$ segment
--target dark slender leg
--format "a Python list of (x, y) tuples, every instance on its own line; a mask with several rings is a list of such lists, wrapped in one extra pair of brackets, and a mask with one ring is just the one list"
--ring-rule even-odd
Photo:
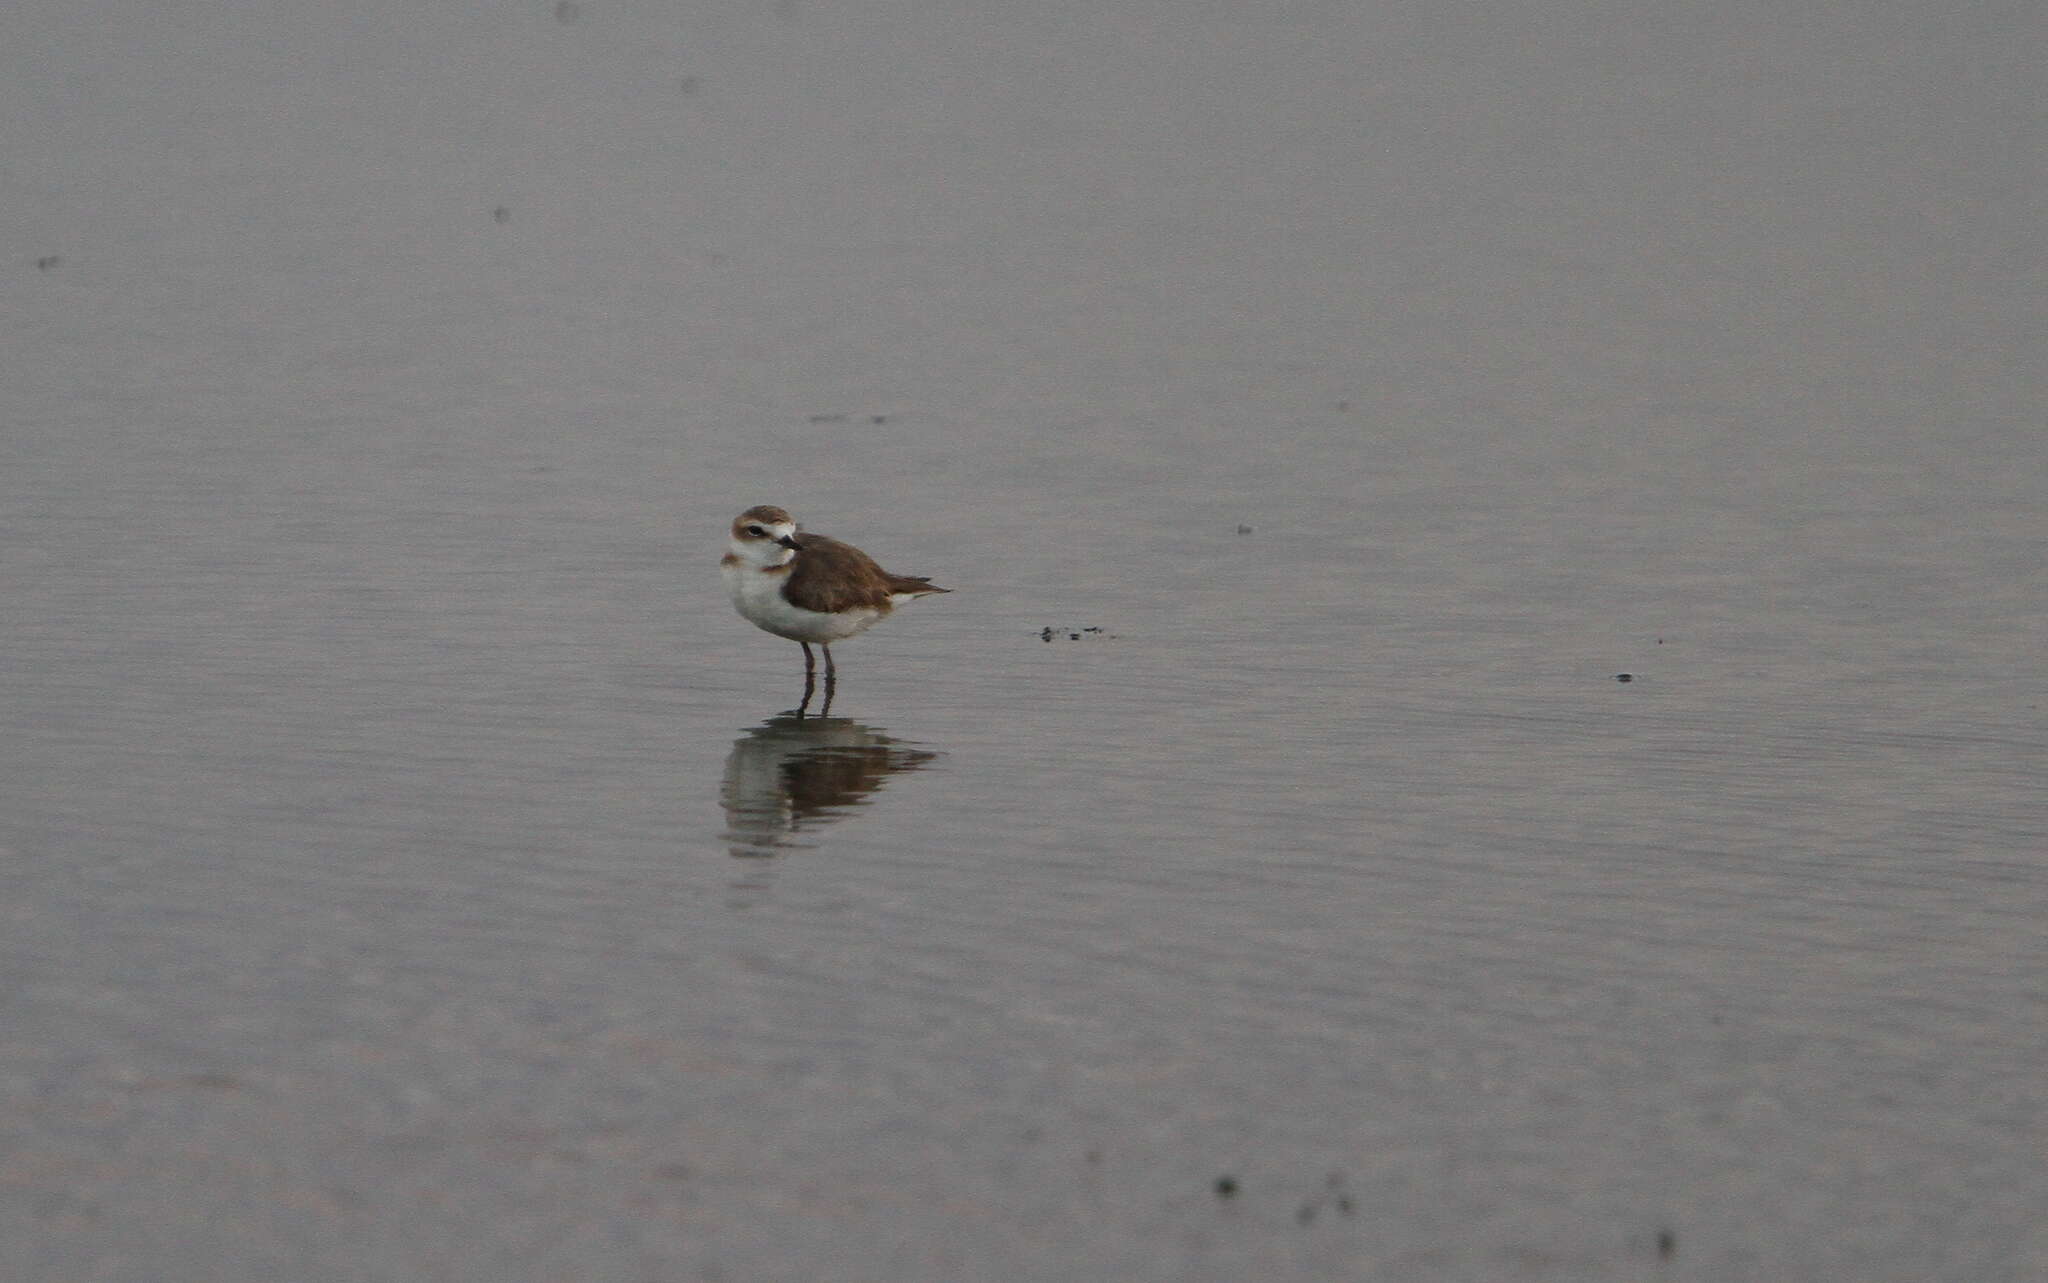
[[(802, 699), (796, 714), (799, 719), (805, 716), (815, 688), (814, 671), (814, 658), (809, 644), (800, 641), (805, 660), (805, 683)], [(830, 680), (828, 675), (827, 697), (828, 705), (830, 697)]]
[(828, 715), (836, 686), (836, 666), (828, 645), (820, 644), (824, 655), (826, 669), (825, 678), (825, 697), (820, 716)]

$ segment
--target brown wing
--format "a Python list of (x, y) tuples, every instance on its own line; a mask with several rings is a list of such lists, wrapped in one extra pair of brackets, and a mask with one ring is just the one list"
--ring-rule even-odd
[(871, 558), (857, 548), (825, 536), (807, 533), (796, 536), (799, 550), (791, 565), (784, 596), (799, 608), (829, 613), (864, 607), (886, 610), (890, 607), (891, 579)]
[(929, 577), (896, 575), (885, 572), (891, 591), (895, 593), (916, 595), (936, 593), (946, 593), (953, 590), (938, 587), (932, 584)]

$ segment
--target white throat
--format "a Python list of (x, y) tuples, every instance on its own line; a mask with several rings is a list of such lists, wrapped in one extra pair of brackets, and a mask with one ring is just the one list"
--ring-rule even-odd
[(796, 550), (784, 547), (770, 540), (733, 538), (729, 542), (729, 552), (748, 565), (763, 569), (785, 565), (794, 557)]

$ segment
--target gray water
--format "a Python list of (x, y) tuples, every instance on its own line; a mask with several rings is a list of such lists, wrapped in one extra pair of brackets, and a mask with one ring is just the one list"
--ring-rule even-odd
[[(156, 5), (34, 0), (0, 19), (0, 624), (4, 1018), (0, 1023), (0, 1276), (12, 1280), (2029, 1280), (2048, 1277), (2048, 733), (2043, 717), (2048, 475), (2041, 9), (1927, 1), (1821, 9), (1550, 0), (1538, 4), (1056, 5)], [(796, 722), (802, 655), (731, 613), (715, 569), (730, 516), (764, 501), (950, 588), (842, 647), (834, 715)]]

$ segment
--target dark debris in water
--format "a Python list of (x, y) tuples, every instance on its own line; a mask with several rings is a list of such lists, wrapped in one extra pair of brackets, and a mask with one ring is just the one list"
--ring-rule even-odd
[(1078, 629), (1048, 625), (1041, 629), (1039, 634), (1042, 641), (1049, 643), (1063, 635), (1067, 640), (1078, 641), (1085, 638), (1098, 639), (1114, 639), (1117, 635), (1107, 632), (1104, 628), (1092, 626)]
[(1334, 1171), (1326, 1178), (1323, 1189), (1317, 1194), (1303, 1201), (1297, 1209), (1295, 1217), (1297, 1223), (1306, 1226), (1312, 1223), (1323, 1210), (1328, 1209), (1348, 1218), (1355, 1213), (1355, 1204), (1346, 1187), (1344, 1173)]
[[(1345, 1173), (1338, 1171), (1329, 1174), (1318, 1188), (1295, 1204), (1293, 1218), (1298, 1225), (1305, 1227), (1311, 1226), (1328, 1213), (1347, 1218), (1356, 1215), (1357, 1205), (1347, 1185)], [(1221, 1201), (1235, 1200), (1243, 1191), (1243, 1184), (1236, 1174), (1225, 1173), (1216, 1177), (1211, 1186), (1214, 1196)]]

